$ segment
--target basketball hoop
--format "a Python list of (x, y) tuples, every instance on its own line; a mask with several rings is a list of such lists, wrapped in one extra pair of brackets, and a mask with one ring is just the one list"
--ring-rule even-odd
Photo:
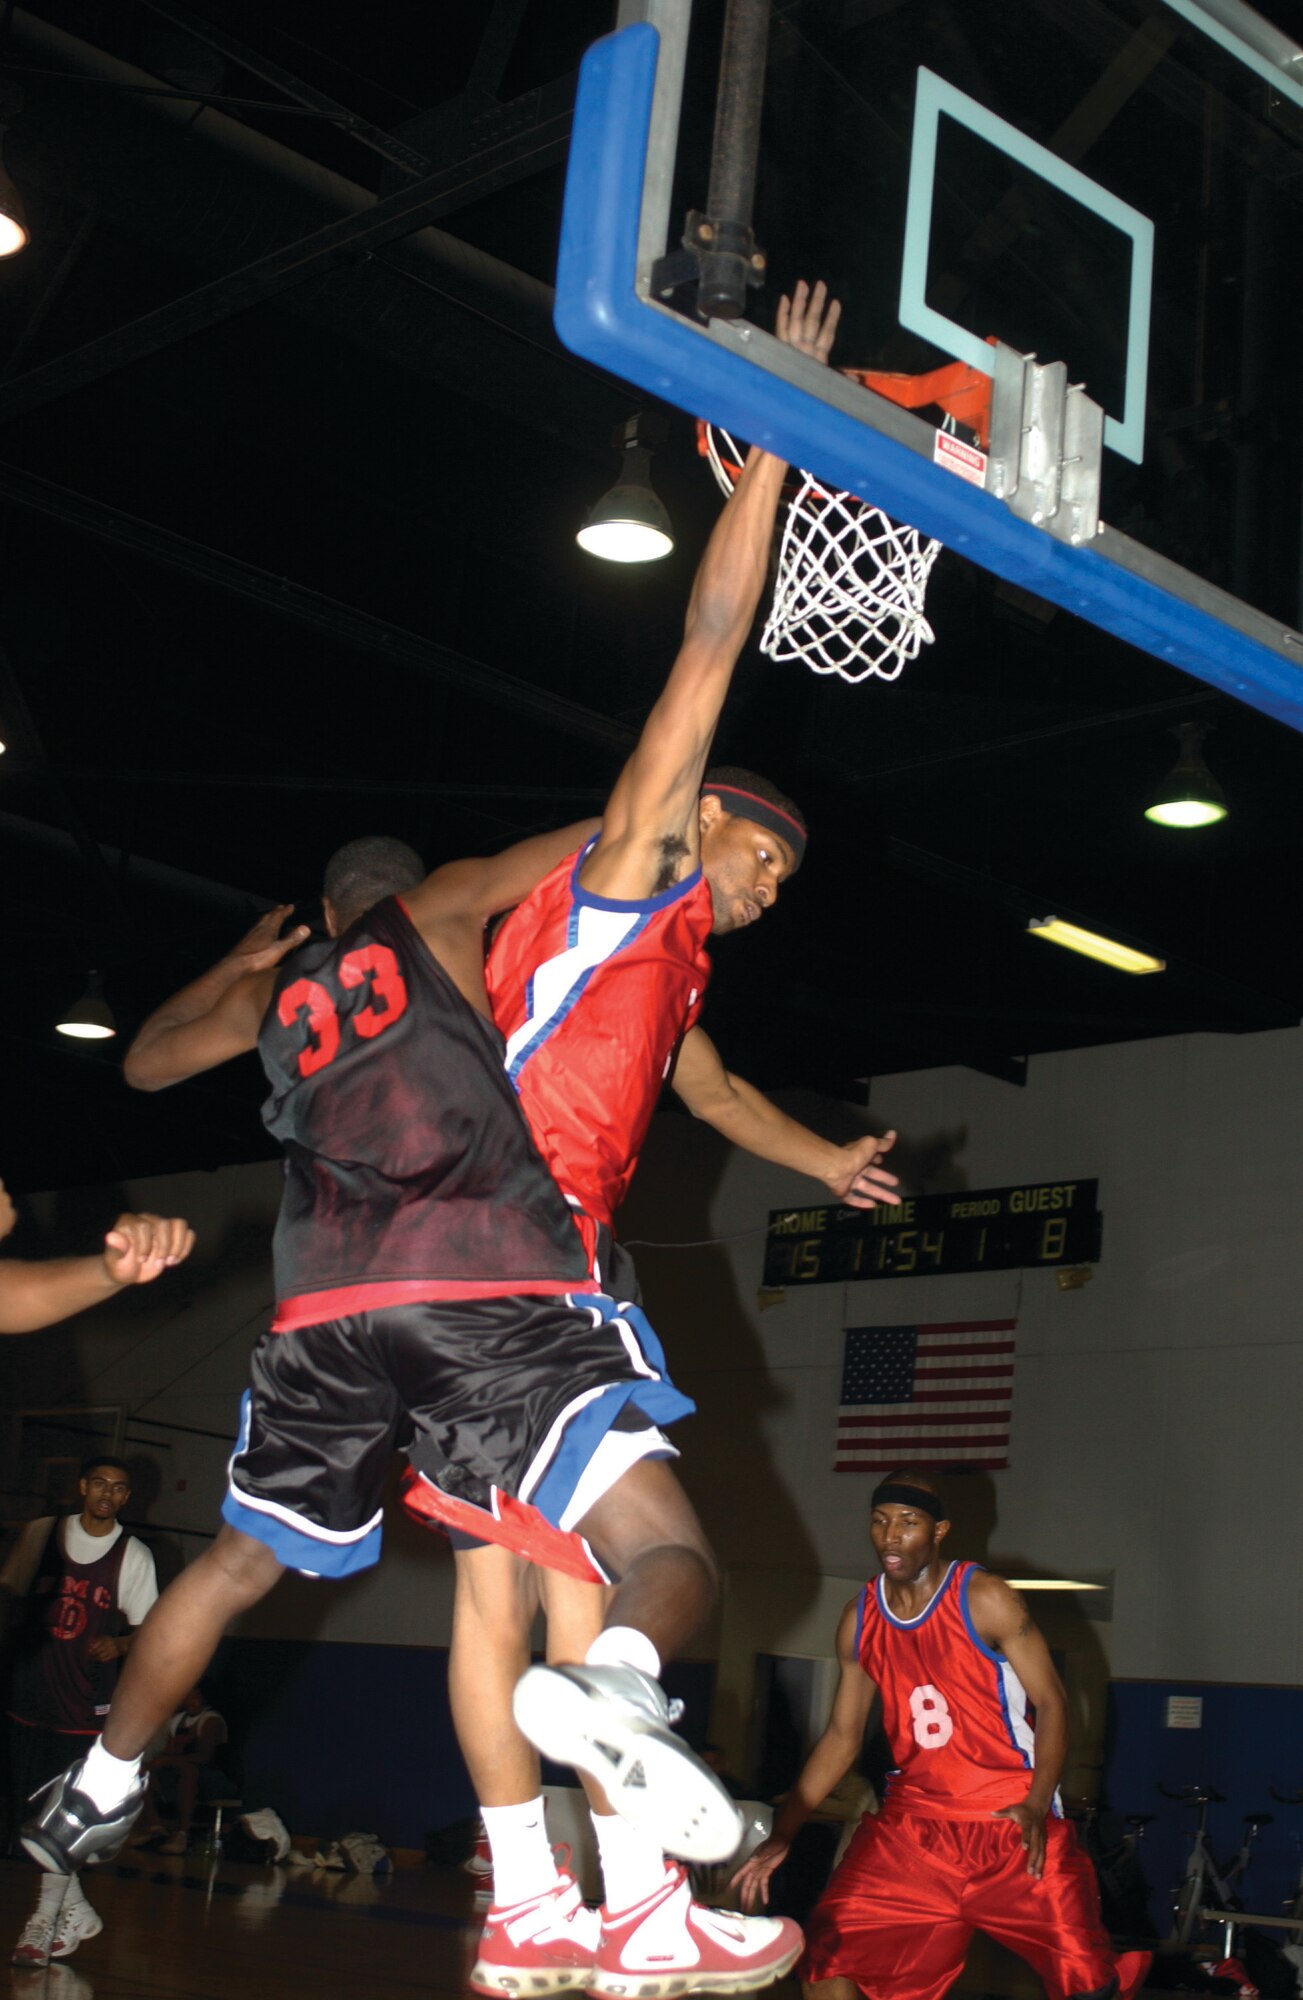
[[(778, 662), (801, 661), (818, 674), (834, 674), (852, 684), (873, 676), (891, 681), (935, 636), (925, 614), (926, 584), (942, 545), (852, 494), (828, 487), (806, 470), (791, 492), (779, 550), (774, 595), (760, 643), (763, 653)], [(983, 448), (988, 441), (991, 379), (964, 364), (952, 364), (919, 377), (868, 371), (844, 371), (863, 386), (909, 408), (941, 407), (949, 424), (960, 420), (975, 431)], [(698, 446), (726, 497), (741, 476), (744, 454), (725, 431), (699, 420)]]

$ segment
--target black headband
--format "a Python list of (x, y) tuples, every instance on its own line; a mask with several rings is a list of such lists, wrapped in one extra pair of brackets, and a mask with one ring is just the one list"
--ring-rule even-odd
[(892, 1502), (927, 1512), (935, 1520), (945, 1519), (941, 1501), (937, 1495), (926, 1490), (909, 1484), (888, 1481), (880, 1484), (872, 1495), (871, 1508), (875, 1508), (884, 1503)]
[(725, 811), (753, 821), (781, 837), (791, 848), (793, 856), (792, 873), (796, 871), (803, 858), (807, 842), (807, 831), (792, 814), (755, 793), (731, 785), (706, 781), (701, 795), (717, 797)]

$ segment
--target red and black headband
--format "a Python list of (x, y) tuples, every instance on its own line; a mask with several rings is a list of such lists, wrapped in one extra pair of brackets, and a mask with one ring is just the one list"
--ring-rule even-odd
[(756, 793), (728, 784), (709, 781), (703, 785), (702, 796), (716, 796), (725, 811), (756, 823), (782, 838), (793, 854), (792, 872), (796, 871), (804, 857), (807, 841), (807, 831), (792, 814)]

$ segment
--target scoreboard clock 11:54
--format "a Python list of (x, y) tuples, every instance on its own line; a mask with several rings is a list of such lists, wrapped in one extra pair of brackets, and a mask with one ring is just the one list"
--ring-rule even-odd
[(880, 1205), (868, 1211), (832, 1205), (770, 1211), (763, 1282), (766, 1288), (896, 1277), (1098, 1262), (1101, 1252), (1102, 1218), (1097, 1205), (1098, 1181), (1091, 1179), (903, 1198), (899, 1207)]

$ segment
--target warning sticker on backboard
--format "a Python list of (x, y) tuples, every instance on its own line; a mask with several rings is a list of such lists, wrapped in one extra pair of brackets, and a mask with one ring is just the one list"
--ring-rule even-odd
[(984, 486), (987, 459), (985, 454), (976, 447), (968, 444), (950, 432), (937, 430), (934, 440), (934, 462), (942, 465), (967, 482), (980, 487)]
[(1164, 1726), (1168, 1728), (1185, 1729), (1200, 1729), (1202, 1725), (1202, 1696), (1172, 1695), (1167, 1697), (1165, 1704)]

